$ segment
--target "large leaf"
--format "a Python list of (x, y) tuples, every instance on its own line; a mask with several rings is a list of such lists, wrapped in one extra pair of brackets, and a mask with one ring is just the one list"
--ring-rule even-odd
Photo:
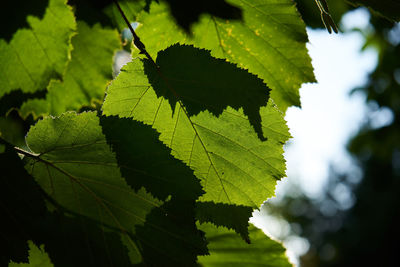
[(49, 5), (42, 20), (35, 17), (29, 16), (27, 19), (31, 29), (21, 29), (16, 32), (9, 44), (0, 39), (0, 97), (9, 92), (16, 89), (20, 89), (24, 92), (32, 92), (45, 88), (51, 78), (61, 76), (68, 60), (71, 47), (70, 44), (70, 39), (76, 27), (74, 16), (70, 7), (66, 4), (67, 0), (50, 0)]
[(190, 1), (182, 0), (164, 0), (169, 4), (169, 9), (175, 20), (179, 26), (189, 32), (191, 24), (199, 20), (199, 17), (203, 14), (207, 14), (224, 19), (242, 19), (242, 14), (241, 9), (236, 6), (226, 2), (226, 0), (194, 0)]
[(259, 229), (252, 226), (249, 228), (251, 244), (247, 244), (232, 231), (221, 228), (217, 228), (210, 224), (204, 224), (200, 228), (206, 232), (206, 236), (209, 243), (209, 249), (210, 255), (199, 257), (200, 266), (254, 266), (279, 267), (292, 266), (289, 262), (285, 254), (285, 250), (281, 244), (269, 238)]
[[(27, 143), (33, 154), (29, 155), (27, 167), (29, 171), (47, 194), (64, 208), (76, 214), (92, 220), (104, 226), (107, 231), (115, 231), (122, 234), (122, 238), (135, 262), (143, 261), (148, 264), (160, 261), (190, 265), (194, 265), (197, 255), (205, 253), (204, 243), (202, 235), (196, 228), (194, 220), (194, 200), (189, 201), (175, 209), (176, 201), (173, 194), (172, 199), (164, 202), (156, 199), (143, 188), (133, 191), (121, 176), (120, 171), (116, 157), (107, 143), (116, 140), (107, 140), (102, 131), (99, 120), (95, 113), (85, 113), (78, 115), (74, 113), (66, 113), (58, 118), (48, 118), (41, 121), (31, 128), (26, 138)], [(140, 124), (130, 133), (136, 136), (130, 142), (146, 143), (147, 136), (139, 131), (144, 131), (149, 134), (148, 127)], [(120, 166), (127, 169), (130, 175), (136, 170), (139, 178), (148, 171), (145, 166), (138, 165)], [(164, 177), (162, 169), (157, 169), (147, 175), (147, 179), (174, 179), (169, 176)], [(153, 166), (163, 163), (147, 153), (142, 155), (141, 151), (137, 149), (135, 157), (142, 158), (155, 161)], [(153, 152), (156, 156), (159, 152), (155, 146)], [(163, 242), (168, 242), (169, 246), (165, 247)], [(113, 130), (118, 131), (118, 127), (114, 126)], [(150, 140), (155, 139), (150, 134)], [(186, 168), (182, 163), (182, 168)], [(190, 179), (195, 177), (186, 177)]]
[[(193, 64), (185, 66), (188, 72), (205, 74), (202, 80), (184, 80), (174, 79), (174, 76), (165, 76), (162, 68), (156, 68), (146, 61), (135, 60), (124, 67), (119, 75), (112, 83), (108, 89), (106, 99), (103, 106), (104, 115), (117, 115), (121, 117), (130, 117), (150, 125), (161, 133), (160, 139), (172, 149), (172, 154), (183, 161), (192, 168), (200, 179), (206, 193), (202, 196), (201, 200), (248, 206), (258, 208), (262, 202), (273, 195), (276, 181), (285, 175), (285, 163), (282, 155), (284, 142), (290, 137), (282, 114), (271, 101), (265, 106), (258, 106), (262, 132), (267, 141), (260, 140), (243, 111), (243, 102), (237, 101), (242, 105), (235, 106), (236, 110), (230, 106), (224, 107), (222, 113), (217, 118), (207, 107), (208, 103), (196, 97), (197, 91), (215, 83), (215, 90), (225, 90), (217, 80), (227, 81), (235, 75), (241, 75), (248, 80), (253, 80), (257, 78), (243, 70), (222, 67), (214, 61), (205, 66), (213, 71), (202, 72), (204, 65), (198, 64), (193, 57)], [(145, 73), (152, 77), (159, 75), (166, 83), (165, 87), (153, 88), (159, 85), (150, 83)], [(239, 98), (246, 95), (246, 90), (252, 90), (244, 84), (238, 84), (237, 88), (242, 87), (242, 94), (233, 93)], [(194, 114), (190, 114), (188, 110), (192, 107), (192, 101), (202, 108)], [(171, 105), (166, 98), (166, 94), (170, 95), (174, 92), (176, 105)], [(171, 50), (160, 52), (166, 56)], [(185, 89), (185, 95), (179, 95), (180, 91)], [(171, 92), (162, 92), (166, 87)], [(201, 51), (192, 47), (192, 51)], [(177, 91), (175, 86), (182, 86)], [(206, 76), (212, 72), (212, 77)], [(216, 96), (223, 100), (223, 96)]]
[(84, 105), (89, 106), (94, 100), (101, 101), (104, 97), (105, 89), (108, 81), (112, 79), (112, 65), (113, 55), (120, 46), (119, 37), (116, 30), (104, 29), (98, 24), (90, 28), (85, 22), (80, 21), (78, 24), (78, 34), (72, 38), (72, 43), (73, 49), (70, 60), (62, 81), (56, 80), (52, 80), (47, 88), (48, 92), (45, 99), (35, 99), (29, 100), (21, 106), (22, 115), (27, 116), (30, 112), (37, 116), (45, 114), (58, 115), (69, 110), (77, 110)]
[(305, 44), (308, 41), (304, 25), (296, 9), (294, 2), (290, 0), (259, 0), (255, 1), (241, 0), (230, 0), (229, 3), (242, 9), (243, 13), (243, 21), (219, 19), (213, 16), (204, 15), (199, 23), (195, 24), (192, 30), (192, 37), (185, 34), (174, 22), (165, 4), (151, 4), (150, 13), (143, 12), (135, 19), (142, 24), (137, 31), (151, 56), (155, 56), (157, 52), (177, 42), (193, 44), (200, 47), (209, 49), (214, 57), (226, 59), (237, 64), (262, 78), (272, 90), (271, 96), (280, 109), (285, 111), (288, 106), (295, 105), (300, 105), (298, 90), (302, 83), (315, 81), (310, 59)]
[(2, 215), (0, 233), (0, 266), (6, 266), (10, 261), (17, 262), (29, 262), (27, 241), (31, 240), (36, 244), (44, 244), (52, 262), (57, 266), (129, 266), (130, 262), (127, 254), (127, 250), (121, 242), (119, 233), (106, 232), (97, 224), (82, 217), (78, 218), (64, 215), (65, 210), (58, 206), (54, 207), (50, 213), (46, 208), (45, 200), (51, 201), (35, 182), (33, 177), (27, 173), (20, 158), (15, 151), (13, 147), (0, 139), (0, 160), (2, 167), (2, 174), (0, 180), (0, 211)]

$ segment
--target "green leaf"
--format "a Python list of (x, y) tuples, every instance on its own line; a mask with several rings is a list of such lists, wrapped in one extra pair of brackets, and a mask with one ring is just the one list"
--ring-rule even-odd
[(171, 106), (171, 110), (175, 110), (177, 102), (181, 101), (184, 106), (188, 116), (198, 115), (202, 111), (207, 110), (217, 117), (229, 106), (236, 110), (243, 109), (243, 113), (248, 117), (251, 124), (261, 140), (265, 140), (261, 127), (260, 107), (267, 105), (270, 89), (256, 76), (251, 74), (224, 60), (211, 57), (210, 52), (205, 50), (197, 49), (192, 46), (183, 45), (185, 46), (174, 45), (158, 53), (156, 64), (162, 71), (162, 75), (155, 71), (152, 62), (145, 61), (145, 72), (148, 77), (150, 82), (158, 97), (162, 96), (163, 98), (167, 99)]
[[(171, 150), (162, 144), (159, 140), (159, 134), (149, 127), (130, 119), (122, 119), (115, 117), (102, 117), (100, 121), (102, 128), (108, 142), (115, 153), (118, 164), (121, 168), (121, 173), (127, 182), (133, 189), (138, 190), (144, 186), (148, 192), (159, 199), (163, 200), (170, 196), (186, 201), (191, 200), (195, 200), (203, 194), (199, 180), (194, 176), (193, 172), (180, 161), (171, 156)], [(140, 140), (140, 142), (136, 141), (131, 140)]]
[(176, 42), (193, 44), (199, 47), (211, 50), (212, 56), (219, 58), (224, 58), (246, 69), (262, 78), (272, 90), (271, 95), (278, 107), (284, 112), (288, 106), (295, 105), (300, 106), (299, 94), (298, 90), (302, 83), (315, 81), (311, 60), (307, 53), (305, 44), (308, 40), (304, 24), (297, 11), (294, 2), (290, 0), (259, 0), (255, 1), (241, 0), (230, 0), (229, 3), (242, 9), (243, 13), (243, 21), (229, 20), (220, 19), (213, 16), (204, 15), (199, 23), (195, 24), (192, 29), (192, 37), (185, 34), (173, 21), (165, 4), (151, 4), (150, 13), (142, 12), (136, 19), (142, 24), (136, 31), (145, 45), (148, 52), (154, 57), (159, 50), (165, 49)]
[[(183, 262), (188, 265), (193, 265), (196, 259), (196, 255), (205, 253), (204, 241), (202, 235), (195, 226), (194, 217), (194, 199), (192, 205), (188, 201), (185, 212), (173, 209), (175, 199), (163, 202), (154, 198), (143, 188), (133, 191), (122, 177), (115, 154), (111, 151), (106, 139), (102, 132), (99, 120), (95, 113), (83, 113), (79, 115), (72, 113), (66, 113), (57, 118), (47, 118), (39, 122), (31, 129), (26, 137), (27, 143), (33, 154), (29, 157), (27, 165), (28, 170), (47, 194), (65, 209), (101, 224), (109, 231), (115, 231), (120, 233), (131, 254), (136, 254), (135, 262), (143, 261), (148, 264), (162, 260), (166, 262)], [(144, 142), (139, 137), (147, 138), (140, 132), (143, 128), (148, 132), (148, 126), (132, 128), (139, 132), (131, 142)], [(146, 167), (137, 166), (138, 173), (146, 173)], [(137, 153), (135, 157), (140, 158), (149, 156)], [(168, 242), (169, 246), (166, 248), (161, 240)], [(165, 179), (170, 178), (158, 173), (159, 177)], [(119, 166), (129, 169), (133, 166)], [(160, 254), (155, 259), (150, 256)], [(180, 224), (174, 223), (180, 220)], [(135, 147), (139, 145), (130, 145)]]
[(63, 214), (64, 210), (57, 205), (52, 213), (46, 209), (45, 200), (50, 200), (23, 167), (23, 163), (11, 145), (0, 139), (0, 148), (5, 146), (5, 150), (0, 152), (0, 161), (2, 165), (2, 175), (0, 179), (0, 212), (2, 216), (0, 232), (0, 266), (6, 266), (10, 261), (19, 262), (28, 262), (28, 239), (37, 244), (44, 244), (52, 262), (57, 266), (129, 266), (130, 262), (127, 256), (127, 250), (121, 243), (119, 234), (107, 232), (92, 221), (82, 218), (71, 217), (70, 213), (68, 217)]
[(210, 224), (206, 224), (199, 227), (206, 232), (206, 237), (209, 242), (209, 248), (210, 256), (199, 256), (199, 264), (206, 267), (211, 266), (263, 266), (274, 267), (293, 266), (289, 262), (285, 254), (285, 250), (281, 244), (272, 240), (264, 234), (261, 230), (251, 226), (249, 230), (250, 234), (251, 244), (247, 244), (232, 231), (221, 228), (217, 228)]
[(400, 2), (397, 0), (348, 0), (350, 3), (358, 5), (363, 5), (371, 8), (378, 12), (384, 16), (394, 21), (400, 21)]
[(200, 16), (204, 14), (210, 14), (210, 15), (224, 19), (235, 19), (239, 20), (242, 19), (242, 14), (241, 9), (236, 6), (226, 2), (225, 0), (194, 0), (190, 1), (182, 0), (164, 0), (168, 3), (170, 11), (178, 25), (188, 32), (189, 32), (191, 24), (198, 21)]
[(95, 100), (100, 101), (104, 98), (104, 94), (107, 83), (112, 79), (112, 61), (114, 53), (120, 48), (120, 43), (118, 33), (114, 30), (104, 29), (98, 24), (90, 28), (85, 22), (80, 21), (78, 24), (78, 34), (72, 38), (72, 43), (73, 49), (71, 58), (62, 80), (52, 80), (47, 88), (48, 92), (45, 99), (35, 99), (29, 100), (22, 105), (21, 112), (25, 117), (31, 113), (37, 117), (45, 114), (58, 115), (69, 110), (78, 110), (85, 105), (90, 106)]
[(10, 262), (8, 266), (11, 267), (25, 267), (23, 266), (30, 267), (50, 267), (54, 266), (51, 261), (48, 255), (45, 251), (43, 245), (41, 245), (39, 249), (32, 241), (28, 241), (29, 251), (29, 263), (18, 263)]
[[(102, 109), (105, 115), (117, 115), (121, 117), (129, 117), (150, 125), (161, 133), (160, 140), (172, 149), (172, 154), (177, 158), (182, 160), (194, 170), (197, 177), (201, 179), (201, 183), (206, 193), (201, 197), (201, 201), (209, 201), (248, 206), (255, 208), (259, 207), (266, 199), (274, 195), (275, 182), (285, 175), (285, 163), (282, 155), (283, 151), (282, 146), (290, 136), (282, 115), (271, 100), (266, 106), (260, 107), (261, 127), (263, 134), (267, 141), (261, 141), (258, 137), (241, 108), (236, 110), (229, 106), (225, 108), (217, 119), (209, 110), (204, 110), (195, 115), (190, 116), (186, 108), (187, 99), (183, 96), (176, 95), (176, 105), (173, 111), (166, 98), (157, 96), (145, 73), (144, 64), (138, 59), (126, 65), (108, 89), (107, 96)], [(220, 72), (215, 62), (206, 66), (213, 69), (216, 78), (204, 77), (204, 81), (192, 81), (197, 86), (190, 86), (186, 89), (188, 96), (197, 93), (191, 90), (202, 90), (202, 85), (209, 86), (208, 78), (217, 83), (217, 78), (227, 82), (240, 71), (225, 68)], [(164, 69), (148, 68), (145, 69), (149, 76), (162, 75), (168, 84), (173, 77), (166, 77), (163, 73)], [(202, 73), (203, 65), (197, 65), (194, 59), (192, 66), (186, 66), (189, 72)], [(174, 80), (172, 85), (185, 85), (189, 81)], [(247, 80), (257, 79), (242, 69), (241, 75), (248, 75)], [(207, 103), (199, 102), (202, 107), (206, 107)], [(251, 89), (243, 86), (243, 92)], [(173, 86), (170, 91), (177, 92)]]
[(66, 4), (67, 0), (50, 0), (44, 16), (42, 20), (29, 15), (27, 19), (31, 29), (20, 29), (14, 35), (10, 43), (0, 40), (0, 97), (13, 90), (20, 89), (24, 92), (34, 92), (45, 88), (51, 78), (62, 76), (71, 50), (70, 41), (76, 27), (74, 16), (70, 7)]

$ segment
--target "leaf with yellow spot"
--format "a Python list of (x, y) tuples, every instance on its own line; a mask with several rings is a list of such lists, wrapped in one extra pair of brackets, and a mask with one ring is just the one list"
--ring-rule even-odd
[(225, 20), (209, 15), (203, 15), (199, 22), (193, 25), (191, 32), (193, 36), (189, 36), (174, 23), (166, 5), (160, 0), (160, 4), (152, 3), (149, 13), (143, 12), (135, 18), (141, 24), (137, 30), (138, 34), (146, 45), (148, 52), (155, 57), (157, 52), (177, 42), (190, 44), (211, 50), (212, 56), (219, 58), (224, 58), (231, 62), (236, 63), (262, 78), (271, 89), (271, 96), (279, 108), (284, 112), (288, 106), (294, 105), (300, 106), (299, 89), (302, 83), (315, 81), (311, 61), (305, 45), (308, 40), (303, 21), (302, 21), (293, 1), (289, 0), (228, 0), (229, 3), (242, 9), (243, 13), (243, 21), (237, 20)]

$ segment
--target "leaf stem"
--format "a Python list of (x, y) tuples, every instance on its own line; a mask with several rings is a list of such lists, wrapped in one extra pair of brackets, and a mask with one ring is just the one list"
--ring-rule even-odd
[(157, 65), (153, 59), (150, 55), (146, 50), (145, 46), (138, 36), (135, 32), (129, 21), (126, 16), (118, 2), (118, 0), (113, 0), (113, 1), (117, 8), (127, 25), (133, 36), (133, 42), (135, 46), (139, 49), (140, 53), (145, 55), (156, 67)]
[(326, 29), (327, 29), (330, 35), (332, 33), (332, 29), (335, 33), (338, 33), (338, 30), (330, 14), (329, 10), (328, 5), (325, 0), (315, 0), (316, 3), (319, 9), (321, 14), (321, 18)]
[(39, 156), (41, 155), (33, 153), (32, 153), (22, 149), (18, 147), (14, 147), (14, 150), (18, 151), (16, 152), (18, 153), (28, 157), (34, 158), (40, 160), (41, 160)]

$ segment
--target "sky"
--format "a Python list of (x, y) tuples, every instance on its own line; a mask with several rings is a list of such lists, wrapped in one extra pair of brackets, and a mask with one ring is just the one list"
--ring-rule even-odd
[[(278, 183), (276, 191), (276, 199), (279, 200), (288, 190), (294, 184), (301, 188), (309, 198), (320, 198), (327, 181), (330, 165), (335, 166), (337, 170), (344, 172), (354, 172), (354, 179), (359, 179), (361, 176), (351, 157), (346, 150), (346, 144), (350, 137), (356, 134), (363, 123), (367, 120), (368, 116), (375, 116), (382, 125), (389, 122), (392, 115), (383, 109), (371, 114), (365, 103), (365, 96), (361, 93), (349, 94), (353, 89), (366, 83), (369, 72), (373, 71), (377, 63), (377, 53), (371, 49), (361, 52), (364, 40), (360, 32), (329, 34), (325, 29), (317, 30), (307, 29), (310, 41), (307, 45), (318, 84), (305, 84), (300, 88), (301, 108), (293, 107), (289, 108), (285, 117), (293, 138), (285, 145), (285, 158), (287, 162), (287, 177)], [(288, 250), (287, 254), (293, 263), (298, 264), (298, 256), (305, 253), (308, 249), (308, 241), (295, 235), (291, 235), (289, 224), (282, 220), (278, 220), (265, 213), (255, 212), (251, 221), (274, 238), (289, 235), (284, 244)], [(355, 27), (364, 28), (368, 26), (369, 14), (365, 9), (360, 8), (343, 16), (341, 23), (342, 29), (350, 29)], [(341, 198), (351, 201), (350, 190), (341, 190)]]
[[(345, 171), (353, 168), (352, 160), (345, 148), (348, 138), (355, 134), (366, 119), (367, 107), (365, 103), (365, 96), (361, 93), (355, 93), (350, 96), (350, 92), (355, 88), (363, 85), (367, 81), (368, 73), (373, 70), (377, 62), (377, 56), (375, 50), (360, 51), (363, 45), (363, 38), (359, 32), (355, 32), (343, 34), (329, 34), (324, 30), (307, 30), (310, 41), (307, 46), (311, 57), (315, 75), (318, 83), (312, 84), (304, 84), (300, 90), (300, 95), (302, 108), (290, 107), (285, 115), (293, 138), (285, 147), (285, 157), (287, 161), (287, 175), (291, 182), (298, 184), (309, 197), (318, 197), (327, 181), (330, 163)], [(363, 8), (344, 17), (342, 25), (345, 29), (355, 25), (363, 27), (368, 23), (368, 14)], [(279, 185), (277, 194), (284, 190), (284, 185)]]

